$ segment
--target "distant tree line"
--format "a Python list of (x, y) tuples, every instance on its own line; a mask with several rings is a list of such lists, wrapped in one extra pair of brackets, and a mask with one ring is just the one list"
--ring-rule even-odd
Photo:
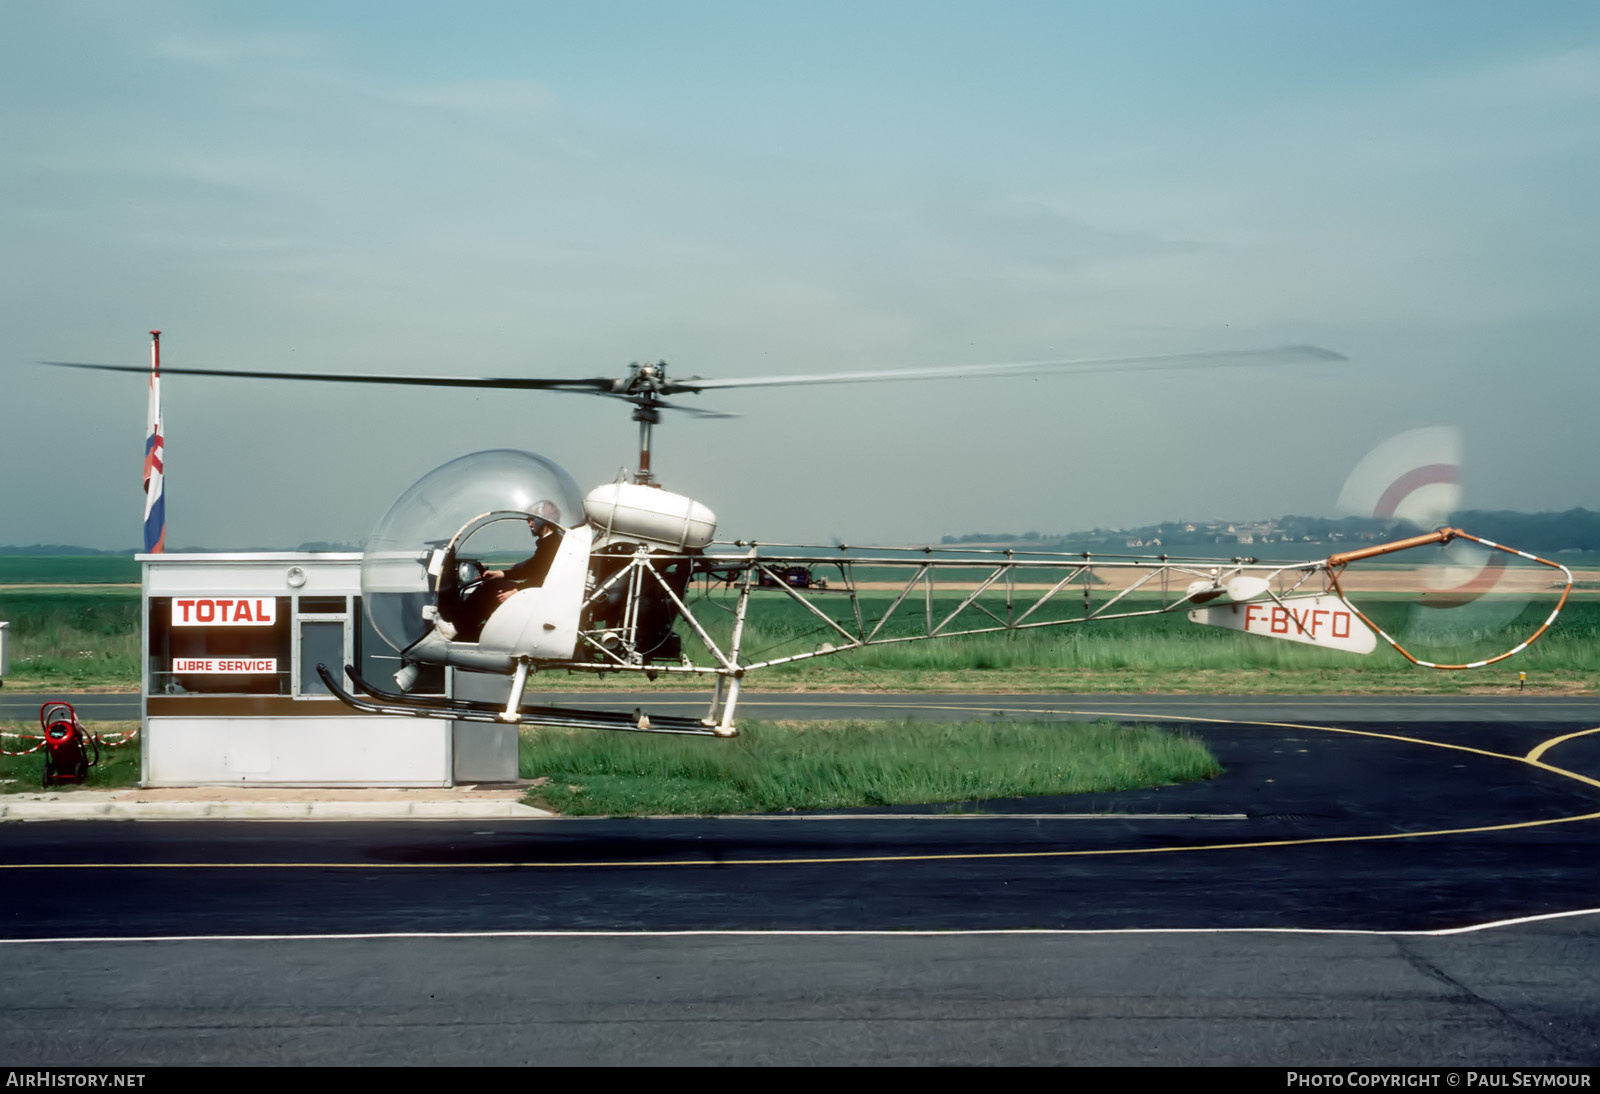
[[(47, 544), (34, 544), (23, 546), (0, 546), (0, 556), (131, 556), (143, 552), (138, 547), (116, 550), (97, 549), (71, 545)], [(362, 546), (326, 541), (310, 541), (294, 547), (272, 546), (187, 546), (174, 549), (172, 553), (197, 552), (225, 553), (230, 552), (243, 553), (292, 550), (302, 552), (360, 552)]]
[[(941, 537), (941, 545), (979, 544), (1024, 546), (1033, 550), (1092, 551), (1117, 552), (1132, 549), (1166, 552), (1229, 546), (1251, 547), (1374, 542), (1416, 533), (1416, 529), (1397, 522), (1358, 517), (1328, 518), (1291, 515), (1264, 521), (1170, 521), (1134, 528), (1099, 528), (1056, 536), (1029, 530), (1022, 533), (975, 532)], [(1575, 507), (1560, 513), (1526, 513), (1502, 510), (1465, 510), (1452, 515), (1449, 523), (1483, 537), (1537, 553), (1600, 551), (1600, 512)], [(0, 546), (0, 556), (134, 555), (138, 549), (104, 550), (60, 544), (35, 544), (24, 546)], [(299, 544), (294, 551), (355, 552), (361, 545), (317, 541)], [(241, 551), (284, 550), (280, 547), (232, 546), (224, 547), (184, 547), (180, 551)]]
[(25, 546), (0, 546), (0, 555), (11, 556), (44, 556), (67, 555), (77, 556), (92, 555), (132, 555), (138, 553), (138, 549), (132, 548), (124, 550), (102, 550), (70, 545), (47, 544), (49, 545), (34, 544)]
[(1477, 535), (1531, 551), (1549, 553), (1563, 551), (1600, 551), (1600, 513), (1581, 508), (1574, 508), (1560, 513), (1525, 514), (1513, 511), (1468, 510), (1454, 515), (1453, 524)]
[[(1418, 529), (1393, 520), (1356, 517), (1331, 518), (1290, 515), (1271, 520), (1251, 521), (1166, 521), (1159, 524), (1128, 528), (1099, 528), (1053, 536), (1031, 531), (1023, 534), (980, 532), (943, 536), (940, 544), (1011, 544), (1041, 550), (1120, 552), (1132, 549), (1170, 553), (1220, 547), (1250, 547), (1252, 555), (1266, 553), (1263, 548), (1384, 541), (1418, 533)], [(1569, 551), (1600, 551), (1600, 514), (1580, 507), (1557, 513), (1522, 513), (1513, 511), (1465, 510), (1452, 515), (1449, 523), (1479, 536), (1538, 553)]]

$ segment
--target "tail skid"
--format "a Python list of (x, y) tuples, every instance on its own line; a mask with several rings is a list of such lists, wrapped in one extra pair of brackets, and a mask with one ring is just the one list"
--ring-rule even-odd
[[(1566, 603), (1574, 585), (1574, 576), (1565, 565), (1448, 526), (1428, 534), (1374, 547), (1331, 556), (1326, 562), (1333, 591), (1381, 638), (1409, 661), (1421, 667), (1450, 671), (1480, 668), (1507, 659), (1526, 649), (1553, 625)], [(1518, 557), (1535, 564), (1559, 571), (1564, 577), (1560, 598), (1547, 618), (1524, 640), (1510, 649), (1495, 656), (1467, 663), (1443, 664), (1418, 658), (1393, 637), (1376, 624), (1351, 601), (1340, 584), (1339, 577), (1349, 563), (1434, 544), (1445, 545), (1456, 539), (1469, 540), (1491, 550)]]

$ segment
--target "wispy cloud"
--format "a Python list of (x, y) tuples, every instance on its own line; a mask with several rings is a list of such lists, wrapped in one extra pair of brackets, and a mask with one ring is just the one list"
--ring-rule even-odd
[(255, 26), (248, 30), (224, 31), (191, 25), (174, 28), (158, 27), (140, 34), (140, 23), (125, 24), (129, 43), (139, 45), (145, 54), (158, 64), (179, 64), (232, 73), (267, 69), (281, 73), (287, 68), (329, 64), (334, 55), (334, 47), (326, 35), (303, 30)]
[(1421, 86), (1437, 100), (1467, 107), (1492, 104), (1546, 107), (1566, 105), (1586, 106), (1600, 100), (1600, 44), (1589, 44), (1566, 49), (1476, 66), (1424, 82)]
[(542, 114), (550, 108), (554, 97), (546, 86), (533, 81), (501, 79), (497, 80), (462, 81), (429, 85), (399, 86), (366, 85), (367, 91), (375, 97), (388, 99), (398, 104), (477, 114)]

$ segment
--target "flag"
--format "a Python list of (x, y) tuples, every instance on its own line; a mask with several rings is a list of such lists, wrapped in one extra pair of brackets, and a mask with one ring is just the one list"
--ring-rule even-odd
[(164, 502), (164, 434), (160, 404), (159, 341), (160, 331), (152, 330), (151, 366), (147, 432), (143, 477), (145, 494), (144, 523), (144, 544), (146, 553), (162, 553), (164, 549), (165, 523)]

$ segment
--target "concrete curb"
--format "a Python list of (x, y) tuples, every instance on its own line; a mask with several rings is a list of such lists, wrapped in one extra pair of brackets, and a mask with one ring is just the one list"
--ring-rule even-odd
[(71, 800), (0, 800), (0, 821), (129, 820), (300, 820), (331, 821), (490, 819), (531, 819), (556, 817), (550, 812), (507, 800), (469, 801), (438, 800), (409, 802), (389, 800), (273, 801), (210, 800), (160, 801), (117, 801), (109, 795), (71, 794)]

